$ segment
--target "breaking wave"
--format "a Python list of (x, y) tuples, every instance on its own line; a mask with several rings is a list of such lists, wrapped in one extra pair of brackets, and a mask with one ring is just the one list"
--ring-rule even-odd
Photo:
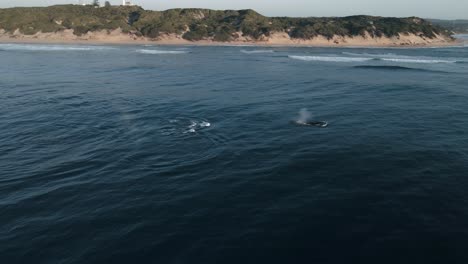
[(373, 58), (369, 58), (357, 57), (356, 58), (352, 57), (341, 57), (313, 56), (296, 56), (290, 55), (289, 58), (297, 60), (308, 61), (312, 61), (331, 62), (361, 62), (373, 60)]
[(406, 71), (425, 72), (439, 72), (444, 73), (446, 72), (426, 69), (414, 68), (401, 66), (389, 65), (358, 65), (360, 66), (355, 66), (352, 68), (361, 69), (369, 69), (380, 70), (399, 71)]
[(274, 53), (274, 50), (242, 50), (239, 52), (247, 54), (253, 54), (268, 53)]
[(101, 46), (87, 46), (73, 45), (75, 46), (67, 45), (52, 45), (32, 44), (0, 44), (0, 50), (11, 51), (94, 51), (109, 50), (113, 50), (117, 49), (113, 47)]
[(189, 51), (183, 50), (154, 50), (144, 49), (140, 49), (136, 52), (143, 54), (185, 54), (189, 53)]
[(427, 64), (442, 63), (456, 63), (457, 61), (456, 59), (450, 60), (443, 60), (438, 58), (430, 57), (423, 57), (407, 56), (394, 54), (392, 53), (380, 54), (360, 53), (344, 52), (341, 54), (352, 56), (365, 56), (377, 60), (393, 62), (408, 63), (423, 63)]
[(363, 56), (375, 58), (396, 57), (400, 57), (399, 55), (392, 53), (379, 54), (363, 53), (344, 52), (341, 53), (344, 55), (354, 56), (358, 56), (362, 57)]
[(456, 63), (457, 61), (442, 60), (434, 59), (415, 59), (395, 58), (381, 58), (381, 60), (386, 61), (396, 62), (409, 63), (422, 63), (426, 64), (441, 63)]

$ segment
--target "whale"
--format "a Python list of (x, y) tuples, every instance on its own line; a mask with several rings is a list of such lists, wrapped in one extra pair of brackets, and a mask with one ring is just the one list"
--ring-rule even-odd
[(317, 127), (324, 128), (328, 126), (328, 123), (324, 121), (309, 121), (305, 122), (297, 121), (295, 122), (297, 125), (306, 126), (313, 126)]

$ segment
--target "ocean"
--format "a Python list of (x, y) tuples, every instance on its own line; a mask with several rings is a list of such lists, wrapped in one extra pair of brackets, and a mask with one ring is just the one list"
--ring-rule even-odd
[[(390, 48), (220, 47), (138, 45), (131, 46), (24, 44), (0, 44), (0, 263), (300, 263), (425, 263), (468, 263), (468, 44), (437, 48)], [(327, 128), (297, 123), (299, 119), (328, 122)]]

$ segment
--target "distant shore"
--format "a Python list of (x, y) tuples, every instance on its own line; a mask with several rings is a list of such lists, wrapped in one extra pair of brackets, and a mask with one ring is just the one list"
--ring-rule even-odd
[(57, 5), (46, 7), (32, 7), (0, 9), (0, 42), (35, 43), (104, 44), (138, 44), (223, 46), (227, 45), (331, 47), (425, 47), (448, 46), (456, 44), (451, 31), (433, 24), (424, 19), (416, 17), (397, 18), (360, 15), (344, 17), (266, 17), (251, 9), (239, 10), (215, 10), (192, 8), (171, 9), (163, 11), (146, 10), (138, 6), (111, 6), (100, 8), (92, 6), (68, 5)]
[(89, 44), (102, 45), (106, 44), (115, 45), (143, 45), (147, 44), (162, 45), (183, 45), (206, 46), (263, 46), (267, 47), (278, 46), (321, 47), (426, 47), (435, 47), (450, 46), (462, 43), (459, 39), (450, 40), (441, 36), (431, 39), (413, 35), (403, 35), (391, 38), (385, 37), (377, 38), (368, 36), (348, 37), (336, 36), (330, 39), (320, 36), (310, 39), (291, 39), (287, 34), (281, 33), (276, 33), (262, 40), (254, 40), (246, 38), (240, 38), (234, 41), (220, 42), (210, 40), (190, 41), (176, 35), (168, 35), (155, 39), (134, 36), (130, 34), (125, 34), (118, 30), (110, 32), (89, 32), (85, 35), (80, 37), (76, 36), (70, 31), (65, 31), (58, 33), (38, 33), (33, 35), (13, 34), (8, 34), (0, 32), (0, 43), (61, 44)]

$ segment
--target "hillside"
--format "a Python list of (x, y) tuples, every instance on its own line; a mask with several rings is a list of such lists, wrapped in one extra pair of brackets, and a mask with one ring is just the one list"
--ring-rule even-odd
[(336, 43), (347, 38), (359, 38), (368, 39), (391, 38), (398, 39), (405, 36), (412, 36), (423, 40), (428, 43), (432, 40), (450, 41), (451, 37), (447, 31), (424, 20), (416, 17), (404, 18), (394, 18), (363, 16), (316, 18), (265, 17), (252, 10), (233, 10), (219, 11), (203, 9), (175, 9), (164, 11), (153, 11), (145, 10), (140, 7), (124, 7), (120, 6), (97, 8), (91, 6), (59, 5), (60, 6), (0, 9), (0, 33), (11, 38), (22, 38), (26, 37), (46, 33), (72, 32), (74, 36), (81, 37), (96, 32), (111, 32), (116, 30), (135, 39), (159, 40), (168, 36), (173, 36), (188, 41), (206, 41), (221, 42), (244, 41), (249, 42), (266, 41), (279, 34), (283, 37), (292, 41), (307, 40), (318, 38), (325, 39)]

